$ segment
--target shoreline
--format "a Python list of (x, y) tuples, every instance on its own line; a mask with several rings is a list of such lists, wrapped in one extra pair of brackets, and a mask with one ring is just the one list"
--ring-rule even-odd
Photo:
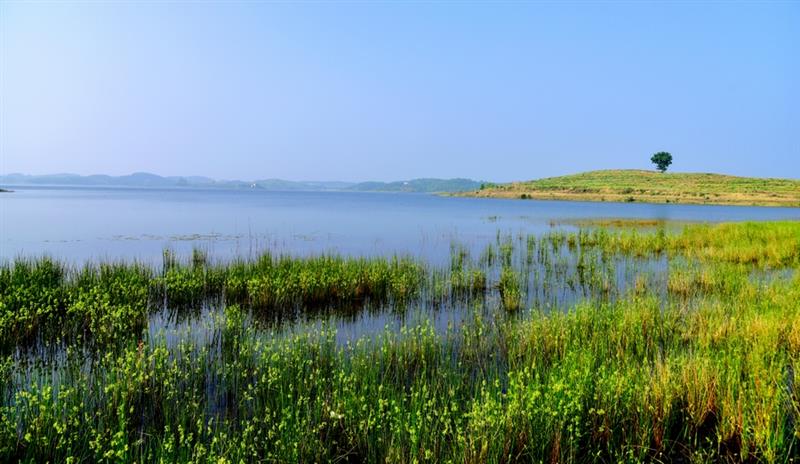
[(766, 201), (755, 199), (727, 199), (722, 197), (712, 198), (683, 198), (672, 195), (630, 195), (609, 193), (605, 194), (590, 194), (566, 192), (549, 192), (517, 190), (509, 191), (494, 191), (490, 192), (480, 191), (449, 193), (444, 193), (439, 195), (450, 197), (521, 200), (564, 201), (585, 202), (616, 203), (670, 204), (689, 205), (730, 206), (782, 207), (787, 208), (800, 208), (800, 201), (789, 199), (782, 201)]
[(744, 177), (710, 173), (659, 173), (652, 171), (628, 169), (609, 169), (527, 181), (482, 185), (480, 189), (453, 194), (466, 197), (600, 202), (705, 205), (783, 207), (800, 207), (800, 180), (787, 179)]

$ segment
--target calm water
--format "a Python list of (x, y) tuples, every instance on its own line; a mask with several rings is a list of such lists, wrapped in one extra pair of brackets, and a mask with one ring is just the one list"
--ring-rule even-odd
[(535, 233), (551, 229), (553, 221), (590, 218), (645, 218), (688, 221), (723, 221), (800, 219), (800, 208), (781, 208), (534, 201), (450, 198), (421, 194), (320, 192), (279, 192), (200, 190), (168, 190), (18, 187), (14, 193), (0, 195), (0, 258), (7, 259), (20, 255), (50, 255), (77, 262), (89, 259), (136, 258), (151, 261), (159, 260), (163, 249), (170, 248), (180, 253), (188, 253), (195, 247), (206, 249), (215, 257), (250, 256), (266, 249), (298, 254), (329, 252), (360, 255), (391, 254), (409, 254), (436, 261), (448, 258), (451, 243), (456, 242), (472, 247), (481, 247), (500, 233)]

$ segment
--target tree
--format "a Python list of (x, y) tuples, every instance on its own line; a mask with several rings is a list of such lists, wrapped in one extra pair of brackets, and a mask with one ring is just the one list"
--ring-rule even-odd
[(672, 155), (667, 152), (656, 152), (651, 158), (651, 162), (653, 162), (658, 170), (663, 173), (667, 170), (668, 166), (672, 164)]

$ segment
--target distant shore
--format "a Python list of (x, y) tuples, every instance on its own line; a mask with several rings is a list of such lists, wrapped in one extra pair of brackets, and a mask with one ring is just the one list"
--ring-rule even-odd
[(37, 187), (45, 186), (82, 187), (172, 188), (190, 188), (277, 191), (329, 191), (344, 192), (348, 191), (369, 192), (399, 192), (422, 193), (455, 192), (478, 189), (484, 183), (476, 180), (461, 178), (442, 179), (438, 178), (420, 178), (388, 182), (371, 181), (365, 182), (323, 181), (292, 181), (274, 178), (248, 181), (236, 180), (220, 180), (199, 176), (170, 176), (166, 177), (150, 173), (139, 172), (124, 176), (94, 175), (84, 176), (75, 174), (28, 175), (19, 173), (0, 175), (0, 184)]
[(611, 202), (626, 202), (758, 206), (800, 207), (800, 180), (741, 177), (702, 173), (662, 173), (638, 170), (603, 170), (537, 180), (495, 185), (485, 185), (478, 190), (452, 194), (454, 196), (492, 198)]

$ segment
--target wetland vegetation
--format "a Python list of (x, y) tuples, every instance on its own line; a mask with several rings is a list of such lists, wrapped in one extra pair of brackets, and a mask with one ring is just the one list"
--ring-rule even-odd
[(800, 207), (800, 180), (786, 179), (741, 177), (707, 173), (664, 173), (640, 170), (600, 170), (571, 175), (505, 184), (485, 185), (480, 189), (462, 194), (466, 196), (530, 199), (595, 201), (698, 204), (781, 206)]
[[(0, 266), (0, 462), (276, 462), (790, 462), (798, 457), (800, 398), (795, 390), (800, 341), (800, 222), (784, 222), (606, 228), (589, 225), (573, 233), (556, 228), (543, 235), (499, 234), (480, 254), (454, 242), (448, 265), (435, 265), (409, 257), (296, 256), (265, 254), (255, 259), (219, 261), (199, 250), (185, 258), (166, 250), (160, 267), (133, 262), (90, 263), (79, 267), (45, 257), (21, 258)], [(356, 337), (343, 339), (336, 332), (345, 323), (361, 328)], [(365, 317), (381, 323), (378, 329), (363, 323)]]

